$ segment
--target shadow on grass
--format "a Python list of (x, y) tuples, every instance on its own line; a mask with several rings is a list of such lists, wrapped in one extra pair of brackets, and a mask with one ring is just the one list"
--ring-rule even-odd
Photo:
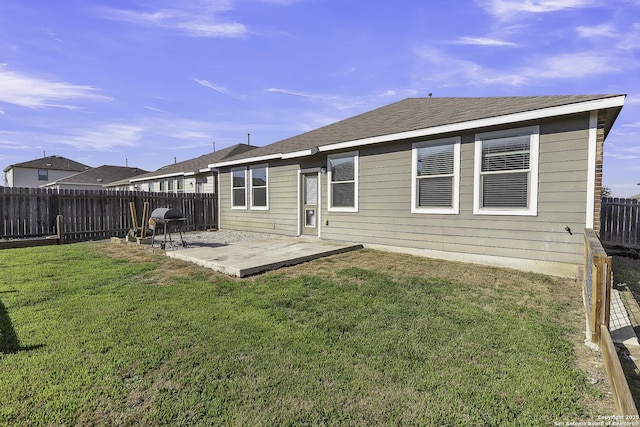
[[(21, 346), (12, 324), (5, 306), (0, 299), (0, 354), (8, 354), (37, 349), (44, 346), (43, 345), (27, 346), (25, 347)], [(1, 293), (6, 293), (11, 291), (3, 292)]]

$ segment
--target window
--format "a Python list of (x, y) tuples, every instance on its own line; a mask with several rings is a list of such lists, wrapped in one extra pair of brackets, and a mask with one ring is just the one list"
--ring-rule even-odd
[(48, 181), (48, 170), (44, 169), (39, 169), (38, 172), (38, 180), (41, 181)]
[(165, 181), (160, 181), (159, 184), (159, 190), (160, 192), (164, 192), (166, 189)]
[(475, 165), (474, 214), (511, 215), (537, 215), (538, 164), (539, 142), (539, 126), (513, 130), (494, 132), (477, 135), (475, 145)]
[(232, 170), (232, 208), (246, 208), (247, 191), (246, 184), (246, 168), (237, 168)]
[(413, 174), (412, 189), (412, 213), (418, 213), (459, 214), (459, 182), (460, 160), (460, 137), (451, 138), (417, 143), (413, 144), (412, 155)]
[(178, 178), (177, 181), (177, 191), (179, 192), (183, 192), (184, 190), (184, 178)]
[(358, 152), (351, 152), (338, 155), (333, 155), (328, 157), (328, 175), (329, 185), (328, 187), (329, 211), (358, 212)]
[(251, 209), (268, 209), (268, 170), (267, 165), (258, 165), (256, 166), (252, 166), (250, 170), (251, 176)]
[(168, 191), (173, 191), (174, 189), (174, 181), (173, 179), (169, 179), (167, 182), (167, 187)]

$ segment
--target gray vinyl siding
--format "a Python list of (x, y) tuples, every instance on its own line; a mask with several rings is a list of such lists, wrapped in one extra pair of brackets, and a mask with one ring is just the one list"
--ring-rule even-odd
[[(295, 164), (290, 164), (279, 162), (268, 162), (268, 186), (269, 210), (262, 210), (250, 209), (250, 185), (248, 188), (247, 209), (231, 209), (231, 195), (230, 168), (223, 168), (219, 173), (220, 185), (219, 193), (220, 201), (220, 229), (227, 229), (278, 234), (293, 236), (297, 235), (298, 225), (297, 219), (298, 211), (297, 181), (299, 166)], [(247, 172), (247, 184), (250, 176)]]
[[(588, 115), (583, 115), (564, 122), (554, 121), (540, 124), (540, 150), (538, 180), (538, 216), (473, 215), (474, 177), (474, 147), (475, 135), (486, 130), (462, 134), (460, 184), (460, 215), (411, 213), (411, 160), (411, 141), (398, 142), (379, 147), (362, 147), (359, 151), (359, 213), (343, 213), (323, 211), (323, 220), (329, 221), (329, 225), (322, 227), (322, 238), (415, 248), (576, 264), (582, 260), (582, 232), (586, 219), (588, 135)], [(571, 228), (573, 235), (564, 230), (567, 226)]]

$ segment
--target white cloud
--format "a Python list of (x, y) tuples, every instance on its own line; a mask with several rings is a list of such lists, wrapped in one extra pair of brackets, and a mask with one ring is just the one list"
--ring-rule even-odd
[(559, 11), (569, 9), (590, 7), (594, 4), (594, 0), (478, 0), (478, 4), (492, 14), (500, 18), (509, 18), (515, 15), (525, 13), (543, 13)]
[(229, 90), (219, 85), (214, 84), (206, 80), (202, 80), (194, 78), (192, 79), (202, 86), (206, 87), (223, 94), (228, 95), (230, 94)]
[(225, 22), (219, 17), (220, 13), (230, 9), (229, 5), (222, 2), (213, 3), (191, 2), (186, 2), (182, 4), (178, 3), (171, 8), (159, 9), (151, 12), (106, 8), (102, 10), (103, 15), (107, 18), (137, 25), (146, 25), (177, 30), (187, 36), (206, 38), (241, 38), (247, 36), (248, 30), (245, 25), (235, 22)]
[(97, 93), (99, 89), (89, 86), (72, 84), (65, 82), (57, 82), (29, 76), (18, 72), (7, 70), (5, 65), (0, 65), (0, 102), (31, 108), (38, 108), (53, 107), (71, 109), (78, 109), (79, 107), (73, 105), (65, 104), (66, 101), (84, 99), (102, 101), (109, 101), (113, 99)]
[(461, 37), (452, 42), (454, 44), (465, 45), (488, 46), (511, 47), (518, 47), (519, 45), (515, 43), (501, 40), (484, 37)]
[(138, 126), (116, 123), (107, 124), (101, 125), (94, 129), (75, 129), (75, 135), (60, 138), (60, 143), (66, 144), (82, 150), (87, 150), (110, 151), (117, 147), (131, 147), (136, 146), (144, 129)]

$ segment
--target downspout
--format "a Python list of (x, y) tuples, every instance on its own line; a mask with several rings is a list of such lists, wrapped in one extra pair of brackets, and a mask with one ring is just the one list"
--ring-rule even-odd
[[(585, 227), (593, 230), (594, 224), (595, 198), (596, 188), (596, 173), (597, 151), (597, 136), (598, 114), (597, 110), (595, 111), (591, 111), (589, 120), (588, 143), (587, 193), (586, 212), (586, 220)], [(599, 230), (595, 230), (594, 231), (599, 232)]]

